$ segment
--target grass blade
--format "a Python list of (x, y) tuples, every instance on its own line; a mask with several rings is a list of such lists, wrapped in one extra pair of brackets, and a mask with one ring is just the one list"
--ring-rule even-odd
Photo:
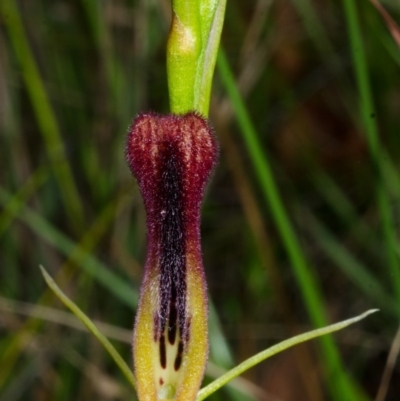
[(45, 87), (40, 75), (38, 68), (27, 40), (23, 25), (17, 6), (13, 0), (2, 0), (0, 3), (0, 10), (3, 14), (5, 24), (14, 47), (17, 58), (19, 62), (25, 83), (36, 117), (49, 157), (51, 161), (63, 196), (62, 197), (71, 222), (77, 228), (82, 226), (84, 219), (83, 209), (74, 180), (71, 170), (67, 161), (58, 123), (53, 109), (47, 95)]
[[(281, 200), (279, 192), (273, 176), (270, 164), (259, 142), (258, 137), (246, 109), (225, 55), (221, 48), (218, 59), (218, 66), (221, 78), (233, 106), (245, 143), (265, 200), (269, 208), (289, 257), (308, 312), (313, 323), (316, 327), (326, 326), (327, 322), (322, 294), (315, 277), (309, 267), (291, 223)], [(331, 375), (328, 381), (331, 392), (338, 401), (344, 397), (353, 400), (363, 399), (354, 382), (350, 380), (343, 369), (338, 351), (331, 337), (327, 336), (321, 339), (321, 344), (325, 357), (325, 369)]]
[[(80, 268), (85, 271), (88, 275), (93, 276), (102, 285), (106, 288), (117, 298), (125, 304), (133, 308), (137, 305), (138, 294), (119, 276), (113, 272), (105, 265), (86, 251), (77, 247), (75, 243), (64, 234), (52, 225), (36, 212), (26, 206), (22, 208), (18, 217), (23, 221), (37, 234), (52, 245), (66, 256), (69, 257), (73, 252), (75, 255), (75, 259), (79, 259)], [(0, 203), (5, 204), (9, 201), (10, 195), (4, 189), (0, 188)]]
[(383, 184), (384, 178), (384, 171), (380, 146), (377, 124), (368, 73), (367, 63), (364, 48), (361, 31), (358, 19), (356, 6), (354, 0), (344, 0), (343, 5), (347, 22), (355, 75), (360, 98), (360, 111), (365, 131), (370, 154), (373, 163), (377, 173), (376, 182), (376, 192), (378, 207), (381, 215), (382, 231), (384, 236), (389, 269), (388, 275), (392, 278), (397, 299), (400, 300), (400, 265), (398, 256), (395, 250), (397, 243), (395, 228), (393, 225), (393, 218), (388, 195)]
[(63, 303), (88, 329), (99, 341), (117, 365), (134, 390), (136, 390), (136, 381), (132, 372), (126, 363), (122, 358), (108, 339), (100, 332), (96, 326), (83, 312), (79, 307), (64, 294), (51, 277), (42, 266), (39, 267), (48, 286)]
[(378, 309), (372, 309), (358, 316), (345, 320), (341, 322), (307, 332), (283, 341), (251, 357), (235, 367), (216, 380), (211, 383), (199, 391), (196, 401), (201, 401), (222, 387), (227, 383), (247, 370), (268, 358), (296, 345), (306, 341), (338, 331), (360, 321), (369, 315), (378, 311)]

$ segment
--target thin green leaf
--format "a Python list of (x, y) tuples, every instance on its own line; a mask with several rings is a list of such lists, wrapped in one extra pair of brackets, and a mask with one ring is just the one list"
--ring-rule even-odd
[(201, 20), (202, 38), (202, 49), (199, 61), (198, 60), (195, 93), (195, 110), (198, 110), (202, 115), (207, 116), (209, 111), (209, 106), (211, 94), (211, 90), (214, 72), (220, 41), (221, 34), (224, 20), (226, 4), (226, 0), (209, 0), (207, 1), (202, 1), (200, 7)]
[(371, 158), (377, 173), (376, 179), (376, 196), (381, 219), (382, 231), (384, 238), (385, 250), (388, 261), (389, 275), (393, 284), (397, 299), (400, 300), (400, 265), (398, 256), (395, 251), (397, 243), (397, 237), (388, 194), (383, 184), (384, 176), (384, 166), (382, 160), (382, 154), (373, 99), (372, 92), (369, 80), (369, 75), (363, 40), (357, 12), (357, 8), (354, 0), (343, 0), (344, 11), (348, 27), (348, 32), (353, 60), (354, 74), (356, 79), (360, 100), (360, 111)]
[(272, 356), (296, 345), (324, 335), (338, 331), (363, 319), (369, 315), (378, 311), (378, 309), (373, 309), (367, 311), (360, 315), (343, 321), (338, 323), (321, 328), (304, 333), (283, 341), (257, 354), (238, 365), (219, 378), (208, 385), (199, 391), (196, 401), (202, 401), (233, 379), (240, 375), (247, 370)]
[(136, 389), (136, 381), (134, 375), (128, 366), (110, 342), (99, 330), (96, 326), (83, 312), (75, 303), (66, 296), (42, 266), (39, 267), (48, 286), (63, 303), (88, 329), (99, 341), (115, 362), (135, 391)]

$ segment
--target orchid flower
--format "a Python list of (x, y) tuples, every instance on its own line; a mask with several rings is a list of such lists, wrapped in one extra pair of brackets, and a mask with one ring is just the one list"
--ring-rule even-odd
[(211, 127), (205, 119), (194, 113), (182, 115), (161, 115), (146, 113), (136, 118), (128, 136), (126, 152), (128, 163), (138, 182), (145, 206), (147, 217), (147, 257), (134, 333), (134, 362), (139, 400), (165, 400), (189, 401), (195, 399), (203, 377), (208, 352), (206, 284), (202, 262), (200, 240), (200, 207), (205, 186), (216, 163), (218, 149)]

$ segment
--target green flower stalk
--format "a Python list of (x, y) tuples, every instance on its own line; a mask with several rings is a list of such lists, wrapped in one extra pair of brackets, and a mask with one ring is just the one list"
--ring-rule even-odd
[(167, 45), (167, 70), (171, 112), (181, 114), (194, 110), (204, 116), (208, 115), (213, 75), (215, 67), (225, 12), (226, 0), (172, 0), (172, 23)]
[(206, 120), (194, 113), (178, 116), (147, 113), (141, 115), (134, 121), (128, 137), (126, 152), (129, 165), (138, 182), (145, 206), (147, 217), (147, 257), (134, 333), (134, 361), (139, 400), (148, 401), (165, 400), (188, 401), (195, 400), (203, 377), (208, 354), (207, 305), (207, 293), (200, 248), (200, 209), (204, 188), (216, 162), (218, 150), (212, 131)]

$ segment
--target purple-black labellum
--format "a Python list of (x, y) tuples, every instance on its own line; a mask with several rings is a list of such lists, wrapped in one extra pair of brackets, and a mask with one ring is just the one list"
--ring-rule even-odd
[(200, 208), (205, 186), (216, 163), (218, 151), (212, 130), (206, 120), (195, 113), (178, 116), (147, 113), (136, 118), (129, 132), (126, 152), (129, 165), (138, 182), (145, 206), (147, 217), (147, 256), (134, 334), (134, 362), (140, 401), (170, 400), (190, 401), (195, 399), (203, 376), (208, 352), (207, 327), (207, 303), (206, 286), (201, 256), (200, 237)]

